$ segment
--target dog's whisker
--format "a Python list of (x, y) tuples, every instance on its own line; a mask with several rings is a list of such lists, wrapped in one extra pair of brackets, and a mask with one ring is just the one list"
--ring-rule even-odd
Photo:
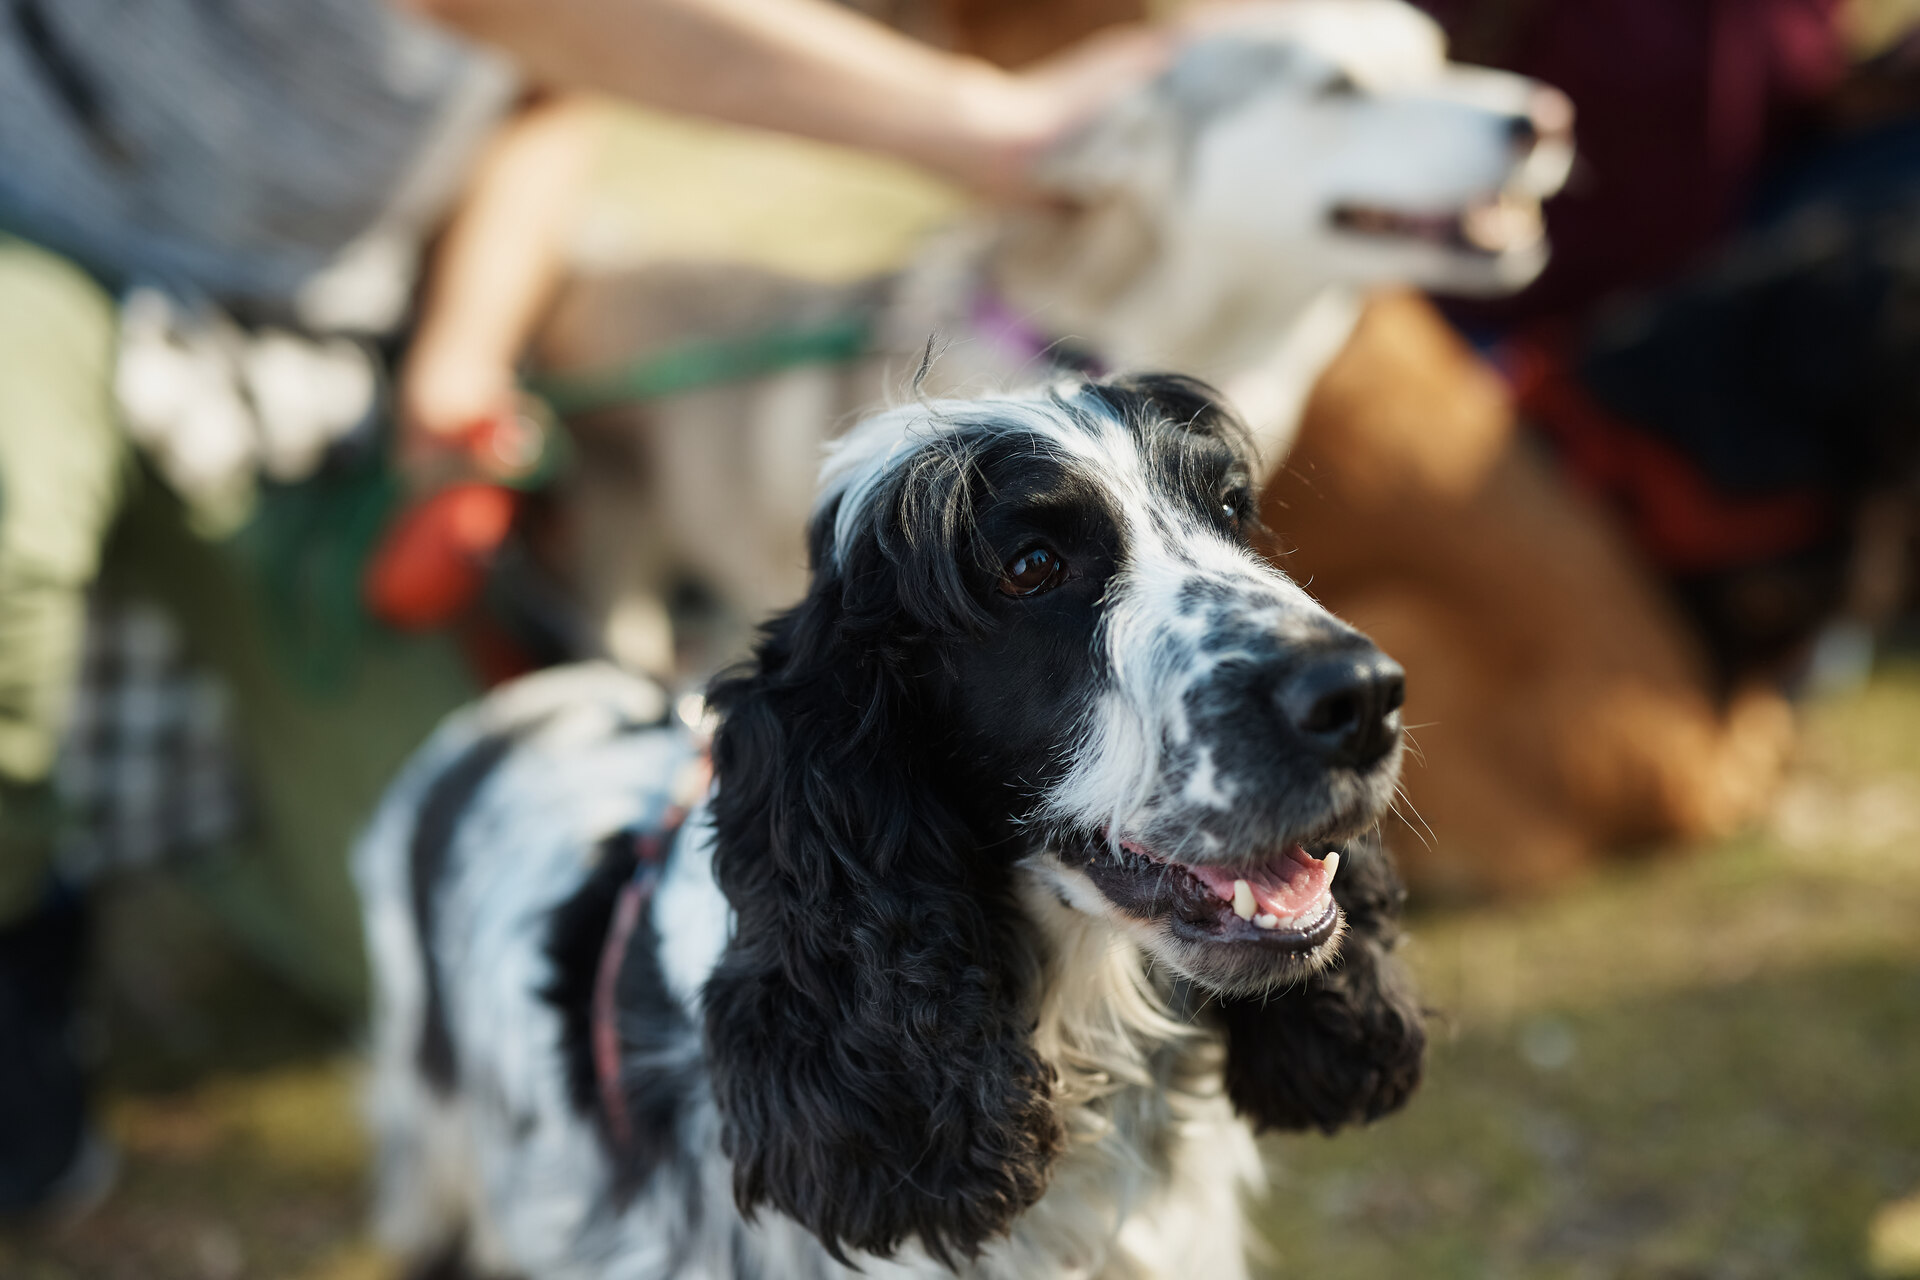
[[(1400, 784), (1396, 783), (1394, 787), (1395, 799), (1392, 809), (1421, 841), (1428, 852), (1434, 852), (1438, 836), (1414, 805)], [(1412, 812), (1413, 820), (1408, 819), (1407, 812)], [(1414, 820), (1418, 821), (1418, 827), (1414, 826)], [(1405, 812), (1400, 806), (1405, 805)]]
[(1403, 727), (1402, 732), (1408, 752), (1424, 767), (1428, 762), (1424, 750), (1414, 737), (1411, 728)]

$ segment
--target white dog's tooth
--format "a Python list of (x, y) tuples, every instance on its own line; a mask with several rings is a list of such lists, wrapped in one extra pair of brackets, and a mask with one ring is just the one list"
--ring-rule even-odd
[(1337, 850), (1328, 853), (1324, 858), (1324, 862), (1327, 869), (1327, 879), (1330, 886), (1339, 868), (1340, 862), (1340, 854)]
[(1268, 913), (1261, 913), (1254, 918), (1253, 922), (1256, 927), (1265, 930), (1271, 930), (1277, 928), (1279, 921), (1277, 917)]
[(1252, 920), (1256, 912), (1256, 903), (1249, 883), (1244, 879), (1238, 879), (1234, 882), (1233, 897), (1233, 910), (1242, 920)]

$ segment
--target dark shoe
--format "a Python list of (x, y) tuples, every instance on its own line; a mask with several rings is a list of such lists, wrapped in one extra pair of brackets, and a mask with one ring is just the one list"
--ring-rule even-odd
[(86, 1081), (77, 1046), (76, 1017), (85, 934), (84, 910), (74, 894), (57, 889), (33, 915), (0, 931), (0, 1216), (56, 1209), (97, 1179), (88, 1171), (99, 1166), (102, 1147), (90, 1136), (86, 1111)]

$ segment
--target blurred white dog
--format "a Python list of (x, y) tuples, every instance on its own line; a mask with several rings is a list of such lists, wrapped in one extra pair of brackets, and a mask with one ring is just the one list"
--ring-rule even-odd
[(1056, 185), (1078, 198), (1075, 212), (1010, 218), (984, 270), (1012, 304), (1051, 329), (1083, 336), (1105, 358), (1119, 365), (1156, 364), (1223, 382), (1272, 361), (1327, 295), (1398, 282), (1455, 294), (1503, 293), (1529, 284), (1547, 260), (1539, 203), (1563, 184), (1571, 163), (1571, 106), (1559, 92), (1512, 74), (1449, 63), (1438, 24), (1401, 0), (1298, 0), (1228, 10), (1154, 83), (1110, 109), (1047, 166)]
[[(1547, 259), (1539, 203), (1563, 184), (1572, 162), (1571, 104), (1555, 90), (1516, 75), (1449, 63), (1438, 24), (1401, 0), (1297, 0), (1232, 7), (1206, 19), (1163, 75), (1117, 102), (1042, 164), (1059, 206), (1004, 212), (936, 241), (901, 275), (841, 289), (722, 266), (659, 266), (578, 284), (557, 313), (546, 351), (558, 370), (604, 367), (678, 339), (806, 330), (827, 318), (865, 309), (872, 337), (862, 357), (704, 388), (632, 407), (582, 433), (591, 464), (577, 469), (579, 579), (601, 644), (621, 662), (663, 675), (675, 665), (659, 599), (676, 575), (701, 581), (747, 623), (797, 598), (806, 581), (801, 532), (822, 444), (911, 379), (920, 394), (977, 394), (1044, 377), (1056, 367), (1174, 368), (1216, 383), (1250, 426), (1268, 466), (1283, 458), (1308, 391), (1349, 335), (1366, 289), (1397, 283), (1469, 295), (1513, 291), (1535, 278)], [(638, 443), (644, 465), (622, 466)]]

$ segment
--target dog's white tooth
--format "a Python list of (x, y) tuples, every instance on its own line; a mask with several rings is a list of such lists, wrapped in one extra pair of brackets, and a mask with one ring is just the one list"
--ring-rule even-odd
[(1279, 921), (1277, 917), (1268, 913), (1263, 913), (1256, 916), (1253, 921), (1255, 926), (1264, 930), (1271, 930), (1277, 928)]
[(1324, 858), (1324, 862), (1327, 869), (1327, 876), (1328, 884), (1331, 884), (1338, 870), (1340, 863), (1340, 854), (1337, 850), (1328, 853)]
[(1256, 912), (1256, 903), (1249, 883), (1244, 879), (1238, 879), (1234, 882), (1233, 897), (1233, 910), (1242, 920), (1252, 920)]

